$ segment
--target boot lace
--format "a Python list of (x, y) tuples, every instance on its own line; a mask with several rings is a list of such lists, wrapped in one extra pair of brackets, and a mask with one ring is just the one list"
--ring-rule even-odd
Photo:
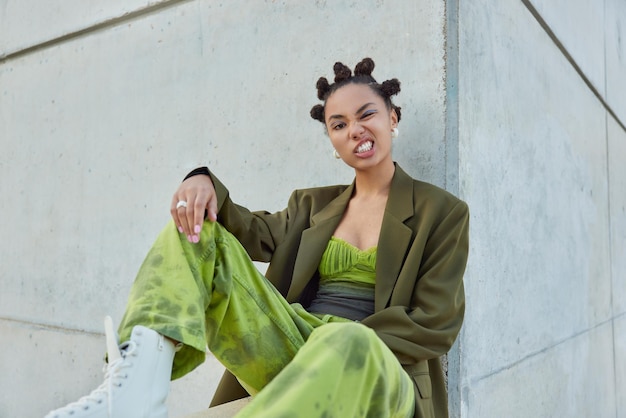
[[(135, 356), (136, 349), (137, 345), (134, 341), (130, 341), (120, 346), (121, 356), (122, 357), (102, 367), (105, 374), (104, 382), (89, 394), (70, 404), (65, 407), (62, 412), (72, 415), (78, 411), (85, 410), (89, 410), (92, 406), (99, 405), (106, 401), (107, 403), (108, 416), (112, 418), (113, 408), (113, 400), (112, 393), (117, 388), (121, 388), (128, 377), (128, 368), (131, 368), (133, 364), (129, 357)], [(62, 415), (55, 414), (51, 418), (60, 418)]]

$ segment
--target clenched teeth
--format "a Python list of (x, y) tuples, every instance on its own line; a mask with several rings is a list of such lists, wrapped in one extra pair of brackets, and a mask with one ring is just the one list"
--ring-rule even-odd
[(363, 153), (368, 151), (372, 149), (373, 144), (371, 141), (367, 141), (359, 146), (356, 151), (358, 152), (356, 153)]

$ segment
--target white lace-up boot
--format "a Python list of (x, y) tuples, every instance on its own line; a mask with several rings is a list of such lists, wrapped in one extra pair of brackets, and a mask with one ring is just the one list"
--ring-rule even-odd
[(108, 363), (105, 367), (105, 378), (103, 383), (90, 394), (73, 403), (49, 413), (45, 418), (168, 418), (166, 400), (169, 390), (172, 364), (176, 347), (173, 342), (154, 331), (142, 326), (134, 327), (129, 341), (119, 346), (118, 339), (113, 327), (111, 317), (106, 317), (105, 324), (108, 358)]

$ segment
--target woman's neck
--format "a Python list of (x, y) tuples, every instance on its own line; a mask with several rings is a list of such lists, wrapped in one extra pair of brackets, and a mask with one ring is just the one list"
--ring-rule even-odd
[(395, 172), (395, 165), (391, 162), (379, 167), (375, 170), (368, 170), (356, 171), (355, 184), (356, 191), (354, 196), (361, 198), (373, 198), (383, 196), (388, 196), (393, 176)]

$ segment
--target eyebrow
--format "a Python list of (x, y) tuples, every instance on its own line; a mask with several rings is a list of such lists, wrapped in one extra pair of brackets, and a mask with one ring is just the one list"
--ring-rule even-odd
[[(365, 110), (367, 107), (374, 104), (373, 102), (369, 102), (360, 107), (355, 113), (356, 114), (358, 114)], [(328, 120), (339, 119), (343, 118), (343, 115), (336, 114), (329, 117)]]

